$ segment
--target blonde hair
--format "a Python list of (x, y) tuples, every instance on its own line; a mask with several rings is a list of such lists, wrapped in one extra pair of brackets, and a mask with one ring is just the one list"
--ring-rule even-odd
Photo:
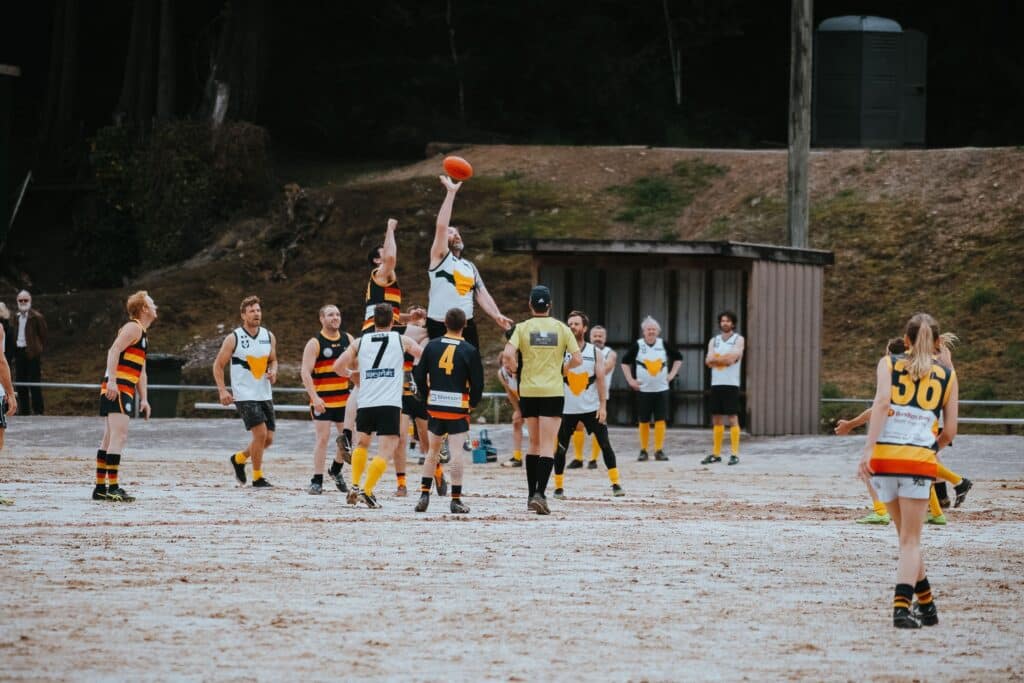
[(5, 319), (10, 319), (10, 312), (7, 306), (2, 302), (0, 302), (0, 318)]
[(246, 309), (253, 305), (261, 304), (259, 297), (255, 295), (251, 295), (246, 297), (241, 301), (240, 308), (240, 313), (243, 314), (246, 312)]
[(137, 319), (148, 304), (147, 299), (149, 295), (146, 290), (140, 290), (129, 296), (126, 302), (126, 307), (128, 314), (131, 319)]
[(907, 371), (912, 380), (919, 380), (929, 375), (934, 362), (934, 354), (943, 346), (942, 337), (937, 321), (927, 313), (916, 313), (907, 323), (905, 334), (910, 342), (906, 351), (907, 359)]

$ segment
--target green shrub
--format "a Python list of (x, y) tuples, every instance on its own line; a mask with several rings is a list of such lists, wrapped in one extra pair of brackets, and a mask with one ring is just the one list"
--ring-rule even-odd
[(87, 243), (101, 235), (118, 235), (108, 260), (119, 264), (118, 275), (131, 274), (133, 264), (154, 268), (176, 263), (193, 255), (207, 243), (216, 224), (243, 210), (257, 209), (266, 202), (271, 185), (267, 134), (262, 128), (241, 122), (226, 123), (215, 132), (208, 124), (197, 122), (172, 122), (155, 128), (146, 134), (127, 127), (110, 127), (99, 130), (92, 142), (92, 162), (101, 200), (92, 232), (84, 238)]

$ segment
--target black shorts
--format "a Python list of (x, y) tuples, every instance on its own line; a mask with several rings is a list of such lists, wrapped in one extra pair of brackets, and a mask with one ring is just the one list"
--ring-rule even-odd
[(739, 414), (739, 387), (730, 385), (713, 385), (711, 389), (709, 404), (709, 413), (712, 415), (730, 416)]
[(562, 417), (564, 406), (564, 395), (556, 397), (520, 397), (520, 411), (523, 418), (548, 417)]
[(125, 392), (120, 392), (118, 398), (113, 401), (107, 398), (105, 394), (101, 393), (99, 404), (99, 415), (102, 417), (112, 414), (123, 414), (131, 417), (135, 408), (135, 401), (133, 397)]
[(432, 434), (440, 436), (459, 434), (465, 433), (469, 431), (469, 421), (468, 416), (464, 419), (447, 419), (430, 417), (428, 421), (428, 431)]
[(238, 414), (242, 419), (247, 431), (262, 424), (266, 425), (268, 431), (275, 431), (276, 425), (273, 402), (269, 400), (261, 401), (236, 401), (235, 403)]
[(413, 395), (403, 395), (402, 413), (416, 419), (429, 420), (429, 415), (423, 402)]
[(379, 436), (400, 436), (400, 426), (401, 408), (392, 406), (375, 406), (365, 408), (361, 407), (357, 408), (356, 423), (357, 432), (367, 434), (375, 433)]
[(0, 429), (7, 429), (7, 419), (8, 401), (6, 396), (0, 400)]
[(663, 421), (667, 420), (669, 409), (669, 389), (661, 392), (638, 392), (637, 399), (637, 419), (638, 423), (650, 422), (651, 420), (658, 421)]
[[(479, 343), (478, 331), (473, 318), (468, 318), (462, 334), (464, 339), (478, 349), (480, 348)], [(425, 321), (429, 339), (434, 339), (445, 335), (447, 331), (446, 324), (442, 321), (437, 321), (429, 318)]]
[(570, 433), (575, 430), (578, 424), (582, 424), (588, 434), (593, 434), (601, 423), (598, 421), (596, 411), (582, 414), (564, 414), (561, 430)]
[(315, 421), (320, 421), (340, 423), (344, 422), (345, 418), (345, 407), (326, 408), (321, 414), (316, 414), (311, 405), (310, 410), (311, 417)]

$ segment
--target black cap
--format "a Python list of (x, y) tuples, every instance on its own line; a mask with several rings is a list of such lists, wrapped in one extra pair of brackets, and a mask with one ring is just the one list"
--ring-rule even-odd
[(551, 303), (551, 294), (549, 288), (543, 285), (537, 285), (531, 290), (530, 297), (530, 306), (537, 310), (545, 310), (549, 308)]

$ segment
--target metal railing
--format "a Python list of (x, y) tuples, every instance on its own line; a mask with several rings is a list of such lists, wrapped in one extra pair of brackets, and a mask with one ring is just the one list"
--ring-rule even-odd
[[(14, 382), (15, 387), (35, 387), (53, 389), (86, 389), (98, 391), (101, 385), (97, 383), (20, 382)], [(965, 424), (1024, 426), (1024, 418), (1004, 417), (972, 417), (960, 416), (958, 422)], [(981, 400), (961, 399), (958, 404), (962, 406), (980, 406), (994, 408), (1005, 406), (1024, 406), (1024, 400)], [(162, 391), (217, 391), (216, 385), (181, 385), (149, 384), (147, 390)], [(502, 399), (507, 395), (503, 392), (484, 392), (481, 397), (492, 401), (494, 423), (499, 421), (502, 403), (493, 399)], [(870, 405), (874, 399), (864, 398), (847, 398), (820, 398), (821, 404), (853, 404)], [(195, 402), (193, 406), (195, 410), (234, 410), (236, 406), (209, 402)], [(275, 409), (284, 412), (308, 412), (309, 405), (287, 404), (275, 405)], [(281, 387), (273, 386), (271, 392), (283, 394), (306, 394), (305, 387)]]
[[(1024, 418), (1002, 417), (974, 417), (958, 416), (958, 422), (964, 424), (1004, 425), (1011, 426), (1017, 426), (1024, 425)], [(958, 401), (960, 406), (982, 406), (994, 408), (1004, 406), (1024, 406), (1024, 400), (978, 400), (962, 399)], [(851, 398), (822, 398), (820, 403), (866, 404), (871, 405), (874, 399)]]
[[(77, 389), (98, 391), (101, 385), (97, 383), (25, 382), (15, 382), (13, 387), (35, 387), (51, 389)], [(216, 385), (182, 385), (148, 384), (146, 390), (159, 391), (203, 391), (218, 392)], [(482, 398), (492, 400), (494, 422), (498, 422), (501, 410), (501, 404), (493, 399), (506, 397), (505, 392), (483, 392)], [(195, 402), (192, 407), (197, 410), (236, 410), (234, 404), (224, 405), (212, 402)], [(309, 404), (274, 404), (275, 411), (301, 413), (308, 412)], [(272, 393), (289, 394), (300, 394), (305, 395), (308, 391), (303, 387), (282, 387), (272, 386)]]

